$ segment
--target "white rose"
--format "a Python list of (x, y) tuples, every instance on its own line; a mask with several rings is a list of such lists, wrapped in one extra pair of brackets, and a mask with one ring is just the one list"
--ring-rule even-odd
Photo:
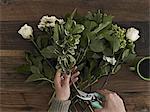
[(108, 62), (113, 65), (117, 64), (116, 63), (116, 59), (113, 57), (114, 58), (103, 56), (103, 60), (107, 61)]
[(56, 20), (60, 23), (58, 24), (64, 24), (65, 23), (63, 19), (58, 19)]
[(40, 24), (39, 23), (38, 28), (43, 31), (43, 29), (45, 26), (46, 25)]
[(127, 31), (126, 35), (127, 39), (129, 39), (134, 42), (135, 41), (140, 37), (139, 34), (139, 30), (138, 30), (134, 28), (129, 28)]
[(54, 23), (57, 19), (55, 16), (50, 16), (49, 19), (50, 22)]
[(21, 36), (25, 39), (31, 39), (33, 35), (33, 31), (32, 27), (27, 25), (26, 23), (25, 25), (21, 27), (21, 29), (17, 32), (21, 35), (23, 35)]
[(48, 24), (52, 27), (55, 27), (55, 22)]

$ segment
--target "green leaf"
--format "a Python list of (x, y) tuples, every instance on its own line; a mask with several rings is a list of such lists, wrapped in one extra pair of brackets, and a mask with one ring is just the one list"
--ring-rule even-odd
[(120, 42), (118, 38), (113, 38), (113, 42), (112, 40), (111, 44), (113, 48), (113, 53), (118, 51), (120, 47)]
[(69, 18), (68, 17), (66, 24), (65, 25), (65, 29), (68, 31), (70, 31), (73, 24), (73, 20)]
[(96, 60), (92, 59), (93, 60), (89, 60), (90, 65), (89, 72), (93, 72), (92, 71), (95, 67), (97, 63)]
[(105, 23), (110, 22), (108, 23), (112, 23), (112, 20), (113, 16), (108, 15), (104, 14), (103, 19), (104, 24)]
[(44, 74), (48, 79), (52, 79), (54, 75), (54, 72), (52, 68), (44, 61), (43, 64), (43, 68)]
[(112, 23), (109, 21), (107, 21), (107, 22), (99, 24), (98, 28), (97, 28), (92, 32), (94, 33), (98, 33), (99, 32), (110, 24)]
[(49, 38), (45, 37), (43, 38), (42, 39), (42, 43), (41, 41), (42, 48), (43, 48), (47, 47), (49, 42)]
[(84, 26), (80, 24), (76, 24), (71, 33), (73, 34), (77, 34), (83, 32), (84, 28)]
[(87, 36), (82, 36), (82, 38), (80, 40), (80, 44), (79, 45), (83, 48), (85, 48), (88, 44), (88, 40)]
[(86, 16), (87, 19), (92, 20), (93, 20), (93, 16), (92, 12), (88, 11), (88, 14)]
[(38, 36), (36, 40), (37, 47), (38, 46), (41, 50), (42, 46), (41, 41), (42, 41), (42, 37), (40, 36)]
[(72, 19), (73, 19), (75, 14), (76, 14), (77, 10), (76, 8), (75, 8), (72, 13), (70, 17)]
[(76, 60), (72, 55), (68, 54), (67, 56), (68, 56), (70, 63), (70, 67), (71, 67), (76, 64)]
[(130, 51), (131, 50), (127, 49), (123, 52), (122, 56), (122, 60), (123, 60), (128, 57)]
[(93, 39), (95, 40), (92, 40), (90, 45), (90, 49), (95, 52), (102, 52), (105, 48), (105, 46), (103, 41), (98, 39)]
[(101, 76), (108, 75), (110, 73), (111, 69), (110, 65), (103, 65), (99, 67), (98, 66), (96, 73), (96, 75), (99, 79)]
[(48, 47), (41, 50), (42, 55), (46, 58), (57, 58), (57, 55), (55, 53), (55, 47), (53, 46), (48, 46)]
[(92, 56), (92, 58), (96, 59), (100, 59), (102, 57), (96, 53), (95, 52)]
[(123, 60), (129, 63), (131, 63), (135, 61), (136, 55), (136, 54), (129, 53), (128, 57), (127, 57)]
[(42, 75), (43, 74), (33, 74), (29, 76), (25, 82), (32, 82), (37, 81), (41, 78), (43, 77), (44, 78)]
[(25, 64), (22, 65), (16, 68), (18, 74), (19, 73), (27, 74), (31, 73), (30, 66), (31, 65)]
[(35, 66), (31, 66), (31, 72), (34, 74), (40, 74), (40, 72), (39, 68)]
[(48, 43), (49, 39), (48, 36), (43, 34), (44, 35), (39, 35), (36, 40), (36, 42), (37, 46), (41, 49), (46, 47), (47, 45), (48, 47)]
[(105, 47), (105, 51), (104, 49), (103, 54), (107, 57), (113, 56), (113, 54), (112, 49), (111, 49), (107, 47), (106, 49)]
[(80, 71), (84, 68), (85, 64), (86, 63), (82, 63), (80, 64), (79, 64), (77, 69)]
[(91, 29), (92, 31), (94, 27), (95, 28), (98, 24), (94, 21), (92, 21), (86, 20), (84, 24), (85, 28), (85, 30), (91, 31)]
[(59, 40), (59, 26), (56, 22), (54, 29), (53, 40), (56, 42), (60, 41)]

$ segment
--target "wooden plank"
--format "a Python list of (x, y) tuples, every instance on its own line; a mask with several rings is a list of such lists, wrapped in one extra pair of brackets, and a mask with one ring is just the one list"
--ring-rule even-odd
[[(38, 86), (34, 84), (27, 84), (23, 82), (25, 80), (26, 76), (21, 74), (17, 74), (13, 68), (17, 67), (19, 65), (24, 62), (24, 60), (22, 56), (2, 56), (0, 61), (3, 66), (1, 67), (2, 71), (0, 79), (1, 81), (0, 93), (1, 97), (0, 102), (0, 107), (3, 111), (4, 112), (22, 112), (26, 111), (35, 112), (33, 111), (40, 112), (46, 112), (46, 111), (48, 107), (47, 103), (50, 96), (51, 91), (48, 85), (46, 86)], [(137, 76), (136, 74), (129, 71), (127, 65), (125, 65), (118, 74), (112, 76), (109, 83), (106, 87), (106, 88), (116, 92), (121, 95), (125, 102), (128, 112), (141, 112), (142, 109), (147, 109), (150, 107), (150, 103), (148, 99), (150, 98), (149, 93), (149, 83), (146, 81), (144, 81)], [(105, 77), (103, 77), (99, 82), (99, 83), (93, 86), (93, 90), (98, 90)], [(137, 100), (139, 101), (137, 104)]]
[[(0, 47), (0, 49), (5, 50), (29, 50), (33, 48), (32, 43), (23, 39), (17, 32), (19, 29), (24, 23), (25, 22), (1, 22), (0, 37), (1, 42)], [(119, 24), (123, 27), (128, 28), (133, 26), (140, 30), (140, 34), (141, 38), (136, 42), (136, 50), (139, 56), (140, 55), (148, 55), (149, 53), (150, 48), (149, 43), (149, 22), (116, 22)], [(33, 26), (35, 33), (34, 31), (34, 35), (38, 35), (39, 33), (39, 29), (38, 31), (37, 26), (38, 22), (37, 21), (33, 21), (33, 22), (28, 21), (26, 22), (30, 24), (29, 25)]]
[[(21, 26), (25, 23), (29, 23), (34, 28), (35, 34), (39, 34), (37, 27), (38, 22), (40, 18), (44, 15), (58, 15), (58, 17), (63, 16), (65, 13), (70, 12), (75, 8), (77, 8), (81, 15), (85, 15), (89, 9), (90, 10), (103, 9), (107, 13), (115, 16), (114, 21), (126, 28), (133, 26), (140, 30), (140, 34), (141, 38), (136, 42), (136, 48), (138, 55), (143, 56), (149, 55), (150, 46), (149, 45), (149, 20), (150, 16), (149, 12), (149, 0), (106, 0), (104, 1), (96, 0), (37, 0), (0, 0), (0, 112), (47, 112), (48, 106), (47, 104), (49, 100), (51, 94), (51, 90), (49, 85), (44, 86), (35, 84), (27, 83), (29, 84), (23, 82), (27, 77), (27, 75), (19, 74), (16, 73), (15, 68), (21, 64), (25, 63), (24, 55), (24, 51), (34, 49), (31, 43), (23, 39), (17, 32)], [(127, 65), (123, 65), (123, 67), (119, 73), (115, 75), (111, 76), (110, 80), (106, 88), (117, 92), (124, 100), (128, 112), (150, 112), (150, 95), (149, 82), (144, 80), (140, 79), (136, 73), (130, 72)], [(92, 90), (96, 90), (100, 88), (101, 85), (105, 78), (105, 76), (99, 80), (99, 82), (92, 87)], [(5, 3), (2, 1), (6, 1)]]
[[(22, 88), (24, 85), (24, 87), (26, 86), (24, 82), (24, 81), (27, 77), (27, 75), (19, 74), (18, 75), (16, 71), (15, 70), (16, 67), (24, 63), (24, 58), (22, 57), (12, 57), (8, 56), (10, 57), (0, 57), (0, 61), (2, 66), (1, 67), (1, 74), (0, 79), (2, 83), (0, 87), (9, 89), (7, 88), (13, 89), (15, 87), (14, 91), (15, 90), (22, 91), (26, 90), (26, 88)], [(148, 84), (150, 84), (146, 81), (141, 80), (138, 76), (138, 75), (134, 73), (129, 71), (129, 67), (126, 65), (124, 65), (121, 71), (117, 74), (112, 76), (110, 80), (110, 84), (106, 87), (110, 89), (114, 88), (113, 89), (114, 91), (123, 92), (141, 92), (148, 91)], [(105, 77), (101, 79), (98, 84), (97, 83), (95, 86), (97, 85), (97, 89), (98, 88), (99, 88)], [(33, 87), (33, 89), (35, 85), (27, 85), (30, 87), (34, 86)], [(135, 86), (130, 86), (130, 85), (134, 85)], [(95, 89), (96, 89), (96, 87), (92, 88)]]
[(120, 21), (149, 21), (150, 16), (149, 13), (149, 0), (112, 0), (105, 0), (105, 2), (101, 0), (55, 0), (10, 0), (10, 2), (7, 0), (4, 0), (9, 2), (3, 3), (1, 0), (0, 4), (1, 12), (1, 18), (0, 16), (1, 21), (24, 21), (31, 20), (29, 21), (35, 20), (39, 20), (42, 16), (43, 15), (49, 14), (50, 15), (57, 15), (61, 16), (68, 12), (71, 12), (76, 7), (81, 14), (86, 14), (88, 10), (91, 10), (102, 9), (106, 12), (115, 16), (115, 20)]
[(21, 50), (0, 50), (0, 57), (7, 56), (5, 57), (10, 56), (24, 56), (25, 52), (24, 54), (25, 51)]
[[(47, 104), (49, 100), (50, 94), (49, 94), (45, 92), (33, 92), (31, 93), (27, 92), (23, 93), (19, 92), (5, 91), (6, 92), (1, 92), (2, 100), (1, 100), (2, 102), (0, 106), (1, 106), (2, 110), (6, 110), (1, 112), (22, 112), (26, 111), (31, 112), (38, 112), (36, 111), (42, 112), (46, 112), (47, 108), (48, 110), (48, 106)], [(142, 112), (141, 110), (148, 110), (149, 108), (150, 103), (147, 103), (149, 98), (150, 98), (148, 93), (137, 93), (133, 95), (127, 94), (129, 95), (127, 95), (123, 93), (119, 93), (123, 98), (125, 102), (127, 110), (129, 110), (126, 112)], [(138, 100), (138, 104), (137, 102)], [(149, 111), (145, 111), (147, 112)]]

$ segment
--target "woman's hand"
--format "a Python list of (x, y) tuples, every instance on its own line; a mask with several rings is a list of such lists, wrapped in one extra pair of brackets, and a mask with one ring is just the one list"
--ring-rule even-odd
[(81, 74), (77, 71), (77, 67), (74, 67), (73, 71), (72, 69), (72, 74), (62, 74), (62, 73), (61, 69), (58, 69), (56, 73), (54, 81), (56, 94), (56, 98), (59, 100), (64, 101), (68, 100), (70, 96), (70, 86), (72, 82), (76, 82), (78, 79), (78, 75)]
[(104, 108), (102, 109), (98, 109), (94, 111), (97, 112), (126, 112), (124, 104), (122, 99), (115, 93), (108, 90), (101, 90), (98, 92), (105, 96), (105, 100), (106, 100), (104, 104)]

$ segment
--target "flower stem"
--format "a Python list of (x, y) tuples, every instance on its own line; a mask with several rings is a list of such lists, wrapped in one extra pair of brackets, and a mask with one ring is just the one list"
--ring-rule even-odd
[(103, 89), (108, 83), (109, 79), (112, 74), (114, 74), (115, 70), (117, 67), (119, 63), (121, 57), (124, 50), (125, 49), (123, 49), (119, 56), (115, 65), (114, 68), (113, 67), (111, 74), (110, 72), (108, 76), (107, 74), (107, 77), (103, 84), (102, 84), (101, 88)]
[[(52, 69), (54, 72), (54, 68), (53, 67), (49, 62), (42, 54), (39, 48), (35, 42), (33, 37), (31, 40), (34, 45), (40, 54), (44, 59), (47, 63)], [(51, 83), (53, 83), (53, 81), (49, 79), (43, 79)]]
[(54, 70), (53, 66), (49, 63), (49, 62), (42, 54), (39, 48), (33, 39), (31, 39), (32, 42), (40, 54), (44, 59), (50, 67)]

